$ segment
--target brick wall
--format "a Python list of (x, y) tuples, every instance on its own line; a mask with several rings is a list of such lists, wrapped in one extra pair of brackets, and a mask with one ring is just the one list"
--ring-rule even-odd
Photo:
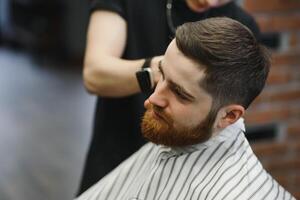
[(255, 17), (263, 33), (278, 32), (280, 37), (279, 47), (272, 50), (272, 65), (269, 77), (265, 89), (249, 110), (245, 118), (247, 124), (254, 125), (269, 123), (278, 123), (281, 128), (282, 136), (275, 140), (271, 140), (252, 142), (252, 147), (266, 169), (274, 178), (298, 199), (300, 199), (300, 0), (241, 0), (241, 5), (250, 13)]

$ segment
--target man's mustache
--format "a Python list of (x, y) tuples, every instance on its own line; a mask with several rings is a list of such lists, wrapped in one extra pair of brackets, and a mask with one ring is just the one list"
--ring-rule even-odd
[(160, 107), (152, 104), (150, 102), (149, 108), (148, 106), (147, 111), (151, 111), (155, 113), (158, 116), (165, 122), (170, 125), (172, 125), (173, 121), (173, 120), (169, 115), (164, 112), (163, 108)]

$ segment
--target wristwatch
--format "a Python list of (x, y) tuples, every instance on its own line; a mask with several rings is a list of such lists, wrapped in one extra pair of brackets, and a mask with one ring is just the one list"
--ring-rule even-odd
[(136, 73), (136, 77), (139, 85), (142, 92), (142, 93), (149, 94), (152, 92), (154, 86), (154, 82), (152, 74), (152, 70), (150, 67), (151, 62), (152, 58), (146, 58), (144, 63), (141, 69), (142, 70), (137, 71)]

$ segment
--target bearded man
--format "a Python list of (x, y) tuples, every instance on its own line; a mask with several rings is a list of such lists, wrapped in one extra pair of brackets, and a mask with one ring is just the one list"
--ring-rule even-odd
[(236, 21), (228, 18), (211, 18), (202, 21), (184, 24), (177, 29), (175, 38), (169, 45), (164, 57), (159, 64), (161, 76), (153, 94), (146, 100), (144, 105), (147, 110), (142, 121), (142, 132), (144, 137), (150, 141), (128, 159), (79, 197), (80, 200), (94, 200), (98, 199), (109, 200), (151, 200), (160, 199), (164, 200), (209, 199), (295, 199), (266, 172), (254, 154), (244, 134), (245, 128), (242, 116), (247, 108), (263, 89), (269, 70), (270, 62), (267, 50), (257, 42), (251, 31), (243, 25)]

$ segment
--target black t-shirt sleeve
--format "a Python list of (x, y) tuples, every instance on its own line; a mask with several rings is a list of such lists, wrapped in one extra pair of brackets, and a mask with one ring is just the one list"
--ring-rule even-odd
[(125, 18), (124, 0), (91, 0), (90, 3), (90, 13), (91, 13), (96, 10), (105, 10), (115, 12), (125, 19), (126, 17)]

